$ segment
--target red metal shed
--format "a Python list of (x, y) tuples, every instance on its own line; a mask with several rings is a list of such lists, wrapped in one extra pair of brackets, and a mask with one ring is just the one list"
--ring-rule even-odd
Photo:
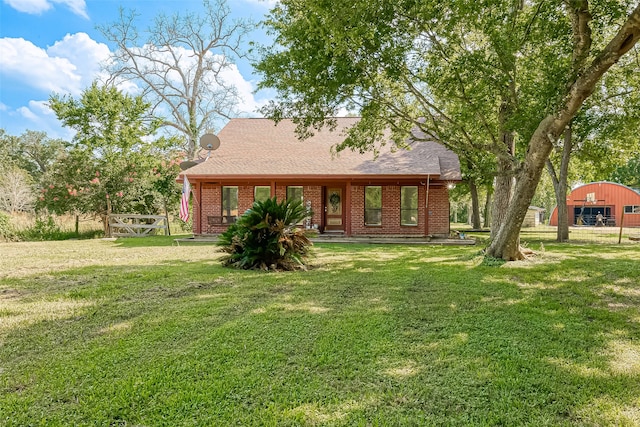
[[(640, 192), (621, 184), (603, 181), (586, 184), (573, 189), (567, 197), (569, 225), (596, 225), (598, 213), (604, 217), (604, 226), (619, 226), (624, 211), (624, 226), (640, 226)], [(557, 226), (557, 206), (553, 211), (550, 218), (550, 225)]]

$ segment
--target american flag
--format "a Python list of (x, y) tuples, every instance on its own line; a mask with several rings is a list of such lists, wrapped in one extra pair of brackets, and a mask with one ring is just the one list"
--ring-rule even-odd
[(182, 196), (181, 200), (179, 218), (185, 222), (187, 222), (189, 218), (189, 203), (191, 187), (187, 177), (185, 174), (184, 178), (182, 192)]

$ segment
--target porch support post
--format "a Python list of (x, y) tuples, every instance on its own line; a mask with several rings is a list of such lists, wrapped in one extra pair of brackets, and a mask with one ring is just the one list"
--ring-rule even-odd
[(346, 185), (345, 194), (345, 218), (346, 222), (345, 227), (345, 232), (346, 236), (351, 236), (352, 226), (351, 228), (352, 223), (351, 218), (351, 188), (352, 184), (351, 181), (347, 181)]
[(193, 210), (195, 234), (202, 234), (202, 205), (200, 202), (202, 199), (202, 183), (198, 181), (194, 183), (195, 185), (194, 197)]
[(430, 218), (429, 211), (429, 201), (430, 179), (430, 175), (428, 175), (427, 178), (425, 200), (425, 237), (429, 235), (429, 222)]

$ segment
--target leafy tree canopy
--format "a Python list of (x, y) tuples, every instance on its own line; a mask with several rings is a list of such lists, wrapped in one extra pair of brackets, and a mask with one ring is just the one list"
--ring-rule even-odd
[(104, 215), (110, 206), (113, 212), (155, 214), (162, 205), (161, 201), (176, 201), (179, 193), (177, 185), (174, 181), (179, 171), (178, 156), (174, 148), (177, 141), (164, 139), (153, 140), (153, 133), (157, 127), (157, 122), (148, 119), (149, 105), (140, 98), (126, 95), (114, 88), (95, 84), (87, 88), (78, 99), (53, 95), (50, 100), (51, 107), (63, 124), (77, 131), (72, 145), (47, 172), (42, 182), (39, 198), (40, 205), (58, 213), (71, 212)]
[[(381, 130), (390, 125), (404, 141), (412, 126), (418, 126), (437, 136), (459, 152), (467, 149), (502, 150), (499, 116), (502, 99), (509, 99), (513, 107), (507, 127), (516, 131), (521, 142), (529, 139), (544, 116), (558, 108), (567, 88), (575, 78), (574, 62), (591, 60), (601, 52), (613, 34), (614, 25), (623, 23), (633, 2), (604, 0), (590, 2), (591, 12), (579, 10), (578, 2), (524, 2), (509, 0), (490, 2), (463, 1), (441, 2), (358, 0), (341, 4), (319, 0), (283, 0), (272, 11), (266, 24), (277, 41), (273, 47), (265, 49), (257, 68), (265, 76), (260, 86), (278, 89), (279, 100), (268, 105), (263, 111), (274, 118), (293, 117), (301, 124), (300, 130), (303, 135), (307, 128), (321, 125), (347, 107), (358, 111), (363, 117), (360, 127), (351, 133), (346, 145), (370, 147), (382, 135)], [(589, 24), (590, 46), (576, 59), (571, 27)], [(589, 22), (579, 22), (581, 12)]]
[(627, 164), (620, 167), (613, 171), (609, 177), (609, 181), (617, 182), (628, 186), (636, 189), (640, 189), (640, 156), (636, 156), (628, 161)]

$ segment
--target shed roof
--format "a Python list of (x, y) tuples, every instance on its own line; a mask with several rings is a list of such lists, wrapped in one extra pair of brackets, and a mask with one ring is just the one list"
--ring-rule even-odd
[(276, 124), (273, 120), (262, 118), (241, 118), (233, 119), (217, 134), (221, 142), (220, 147), (211, 153), (210, 158), (182, 172), (190, 177), (207, 176), (223, 177), (246, 176), (302, 176), (306, 177), (331, 175), (338, 176), (423, 176), (430, 175), (443, 180), (461, 180), (459, 161), (457, 155), (435, 141), (408, 141), (409, 149), (400, 149), (392, 150), (393, 144), (386, 144), (375, 159), (373, 153), (368, 152), (363, 154), (348, 149), (332, 155), (331, 147), (344, 141), (346, 130), (357, 123), (358, 117), (337, 118), (337, 126), (335, 130), (322, 129), (306, 140), (299, 140), (295, 132), (295, 125), (292, 120), (286, 119)]
[(580, 185), (570, 190), (569, 195), (570, 196), (576, 193), (580, 194), (589, 191), (593, 190), (595, 191), (603, 188), (612, 187), (620, 189), (627, 197), (630, 197), (635, 200), (637, 196), (640, 197), (640, 191), (631, 187), (619, 183), (607, 181), (598, 181)]

